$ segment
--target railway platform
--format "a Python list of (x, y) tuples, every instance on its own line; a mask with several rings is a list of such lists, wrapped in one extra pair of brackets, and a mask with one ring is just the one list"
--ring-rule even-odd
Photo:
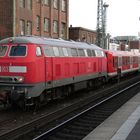
[(140, 92), (136, 95), (126, 103), (101, 124), (82, 140), (140, 140)]

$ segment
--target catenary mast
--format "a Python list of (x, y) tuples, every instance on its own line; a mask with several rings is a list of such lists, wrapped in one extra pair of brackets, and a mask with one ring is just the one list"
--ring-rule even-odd
[(105, 3), (103, 3), (103, 0), (98, 0), (97, 15), (97, 25), (96, 29), (97, 35), (96, 40), (96, 44), (102, 48), (105, 49), (107, 48), (106, 33), (106, 10), (109, 5), (108, 5)]

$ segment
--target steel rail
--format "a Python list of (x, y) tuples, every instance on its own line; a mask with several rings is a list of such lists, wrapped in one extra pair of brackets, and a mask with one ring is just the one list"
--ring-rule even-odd
[[(111, 90), (117, 90), (118, 85), (122, 88), (128, 86), (128, 81), (124, 81), (123, 83), (117, 84), (106, 89), (104, 89), (104, 94), (103, 91), (97, 91), (94, 94), (87, 97), (83, 99), (81, 99), (76, 102), (74, 102), (74, 104), (66, 106), (63, 106), (63, 108), (60, 108), (60, 109), (50, 113), (51, 114), (46, 114), (38, 118), (24, 124), (18, 127), (14, 128), (8, 129), (9, 130), (1, 134), (0, 135), (0, 139), (5, 140), (11, 139), (12, 140), (28, 133), (43, 126), (43, 125), (51, 122), (71, 112), (90, 103), (91, 102), (95, 101), (95, 99), (99, 99), (99, 98), (109, 94), (113, 91)], [(129, 79), (129, 84), (137, 81), (139, 79), (137, 78), (136, 77), (130, 80)], [(97, 96), (98, 94), (98, 98)]]
[(139, 84), (140, 84), (140, 81), (137, 82), (133, 84), (128, 87), (127, 87), (122, 90), (121, 90), (115, 94), (109, 97), (108, 97), (105, 99), (96, 104), (85, 110), (74, 116), (60, 124), (52, 128), (39, 136), (38, 136), (32, 140), (44, 140), (46, 139), (44, 138), (49, 136), (56, 131), (58, 131), (56, 130), (61, 128), (59, 127), (62, 127), (75, 119), (80, 116), (84, 114), (94, 108), (102, 104), (103, 103), (104, 103), (117, 96), (120, 94), (121, 94), (125, 91), (126, 91), (131, 88)]

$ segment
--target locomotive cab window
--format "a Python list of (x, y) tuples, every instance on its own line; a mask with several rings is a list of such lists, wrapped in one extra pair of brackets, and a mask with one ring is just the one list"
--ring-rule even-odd
[(0, 56), (5, 56), (7, 50), (7, 46), (0, 46)]
[(42, 52), (40, 47), (38, 47), (40, 46), (36, 47), (36, 56), (42, 56)]
[(26, 46), (12, 46), (10, 51), (9, 56), (25, 56), (26, 54)]

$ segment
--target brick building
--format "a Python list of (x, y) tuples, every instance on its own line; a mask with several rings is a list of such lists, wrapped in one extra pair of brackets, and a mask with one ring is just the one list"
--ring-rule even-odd
[(28, 35), (33, 35), (50, 37), (55, 38), (61, 38), (68, 39), (68, 19), (69, 15), (68, 11), (69, 7), (69, 0), (0, 0), (0, 39), (11, 36)]
[(95, 44), (96, 40), (96, 31), (87, 29), (82, 27), (74, 27), (70, 26), (69, 31), (69, 39), (71, 39), (77, 41), (81, 41), (90, 43)]

